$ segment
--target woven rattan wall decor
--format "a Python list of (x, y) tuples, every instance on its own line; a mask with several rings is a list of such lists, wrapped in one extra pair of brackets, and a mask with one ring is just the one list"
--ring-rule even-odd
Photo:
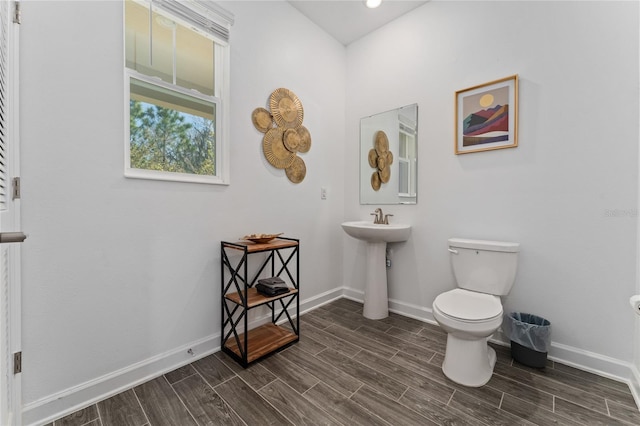
[(298, 97), (290, 90), (283, 88), (279, 88), (271, 93), (269, 100), (269, 110), (260, 107), (255, 109), (252, 114), (252, 121), (256, 129), (264, 134), (262, 142), (263, 152), (267, 161), (275, 168), (284, 169), (287, 177), (292, 183), (300, 183), (306, 177), (306, 164), (298, 154), (308, 152), (311, 147), (311, 136), (307, 128), (302, 125), (304, 116), (304, 112), (302, 104)]
[(377, 192), (380, 188), (382, 183), (385, 183), (389, 182), (391, 174), (391, 165), (393, 162), (393, 155), (389, 148), (389, 143), (388, 138), (384, 131), (378, 131), (375, 136), (374, 147), (368, 152), (368, 161), (370, 166), (375, 169), (371, 177), (371, 186)]

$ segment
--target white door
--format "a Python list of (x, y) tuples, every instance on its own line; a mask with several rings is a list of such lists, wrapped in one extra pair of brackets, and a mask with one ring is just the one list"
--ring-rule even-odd
[(0, 406), (0, 425), (21, 425), (21, 328), (20, 245), (15, 243), (24, 240), (24, 235), (20, 232), (19, 163), (18, 79), (18, 45), (19, 7), (17, 2), (0, 0), (0, 303)]

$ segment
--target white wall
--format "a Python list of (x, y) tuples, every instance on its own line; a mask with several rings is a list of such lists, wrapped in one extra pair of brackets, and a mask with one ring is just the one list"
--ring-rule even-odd
[[(220, 242), (256, 232), (281, 232), (301, 240), (301, 300), (308, 300), (340, 286), (343, 196), (346, 55), (344, 47), (316, 27), (285, 2), (230, 2), (222, 5), (236, 15), (231, 37), (231, 186), (220, 186), (125, 179), (123, 175), (124, 94), (123, 87), (122, 9), (121, 2), (33, 1), (23, 3), (21, 66), (23, 226), (30, 239), (23, 247), (23, 388), (27, 422), (39, 419), (54, 409), (67, 409), (70, 401), (54, 407), (56, 399), (93, 386), (168, 354), (186, 361), (186, 348), (194, 342), (210, 348), (219, 345)], [(286, 86), (298, 95), (305, 109), (304, 124), (312, 135), (312, 150), (302, 155), (307, 167), (306, 179), (296, 186), (264, 160), (261, 148), (262, 135), (252, 126), (251, 113), (256, 107), (265, 106), (273, 89)], [(320, 187), (328, 187), (328, 200), (320, 200)], [(77, 393), (91, 398), (90, 388)]]
[[(219, 242), (253, 232), (282, 232), (301, 239), (301, 295), (304, 302), (346, 285), (354, 296), (363, 288), (364, 247), (341, 233), (341, 220), (368, 218), (371, 207), (358, 204), (358, 124), (361, 117), (418, 102), (420, 133), (419, 198), (417, 206), (384, 206), (397, 220), (414, 224), (411, 240), (394, 246), (389, 291), (395, 307), (428, 318), (434, 296), (454, 285), (447, 258), (446, 239), (452, 236), (514, 240), (523, 243), (518, 279), (505, 307), (509, 310), (528, 310), (551, 319), (555, 343), (628, 363), (632, 360), (633, 317), (626, 303), (635, 286), (636, 217), (606, 217), (605, 212), (638, 207), (638, 7), (636, 3), (430, 3), (345, 49), (284, 2), (224, 2), (237, 20), (232, 30), (231, 185), (226, 187), (124, 179), (122, 171), (124, 115), (121, 6), (118, 2), (23, 2), (21, 65), (23, 227), (30, 237), (23, 246), (23, 385), (27, 423), (85, 404), (100, 391), (112, 392), (142, 366), (163, 367), (148, 360), (187, 361), (184, 348), (214, 349), (219, 331)], [(459, 156), (453, 154), (453, 95), (456, 90), (516, 73), (521, 76), (519, 148)], [(254, 107), (265, 106), (270, 92), (285, 86), (301, 97), (313, 143), (306, 155), (307, 178), (297, 186), (263, 160), (259, 134), (249, 120)], [(328, 201), (319, 200), (321, 186), (328, 187)]]
[[(447, 238), (456, 237), (513, 241), (521, 243), (520, 265), (515, 285), (505, 304), (505, 311), (529, 311), (552, 321), (553, 355), (601, 369), (600, 360), (611, 367), (610, 374), (628, 373), (633, 351), (634, 320), (627, 299), (635, 291), (638, 182), (638, 2), (431, 2), (348, 47), (345, 220), (366, 219), (373, 206), (358, 205), (358, 121), (362, 117), (416, 102), (419, 106), (419, 181), (417, 206), (388, 206), (384, 211), (395, 214), (393, 221), (413, 224), (411, 240), (393, 247), (393, 265), (389, 272), (389, 293), (394, 309), (431, 319), (431, 306), (436, 295), (455, 286), (446, 250)], [(457, 156), (454, 152), (454, 91), (518, 73), (520, 78), (519, 147)], [(363, 288), (364, 247), (355, 240), (345, 237), (344, 282), (356, 298)]]

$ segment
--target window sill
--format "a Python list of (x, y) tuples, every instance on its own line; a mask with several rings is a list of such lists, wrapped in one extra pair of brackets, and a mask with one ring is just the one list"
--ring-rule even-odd
[(229, 185), (229, 180), (218, 176), (209, 176), (167, 172), (151, 170), (135, 169), (129, 168), (131, 169), (125, 169), (124, 176), (127, 178), (153, 180), (168, 181), (205, 184), (218, 185)]

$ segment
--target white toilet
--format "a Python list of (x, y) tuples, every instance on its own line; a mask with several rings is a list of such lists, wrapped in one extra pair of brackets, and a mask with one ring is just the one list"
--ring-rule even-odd
[(491, 378), (496, 360), (495, 351), (486, 344), (490, 336), (500, 327), (503, 317), (503, 311), (500, 297), (508, 294), (512, 287), (516, 273), (519, 248), (519, 243), (474, 240), (453, 238), (448, 240), (451, 263), (458, 288), (448, 291), (437, 296), (433, 303), (433, 315), (437, 322), (448, 334), (445, 357), (442, 367), (444, 374), (453, 381), (469, 387), (478, 387), (487, 383)]

